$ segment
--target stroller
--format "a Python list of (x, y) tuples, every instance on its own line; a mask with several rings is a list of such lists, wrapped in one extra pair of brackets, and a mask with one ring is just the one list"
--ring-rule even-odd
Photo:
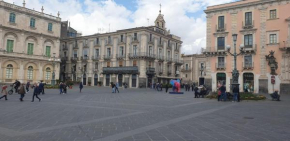
[(273, 93), (269, 95), (272, 97), (272, 101), (276, 101), (274, 100), (279, 101), (280, 101), (280, 94), (279, 96), (278, 91), (276, 91)]

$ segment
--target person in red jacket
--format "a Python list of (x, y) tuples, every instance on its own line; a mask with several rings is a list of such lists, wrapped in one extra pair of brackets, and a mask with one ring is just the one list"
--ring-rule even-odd
[(7, 90), (6, 90), (8, 86), (7, 85), (3, 85), (2, 88), (1, 92), (3, 95), (4, 96), (0, 97), (0, 99), (5, 98), (5, 100), (9, 100), (7, 98)]

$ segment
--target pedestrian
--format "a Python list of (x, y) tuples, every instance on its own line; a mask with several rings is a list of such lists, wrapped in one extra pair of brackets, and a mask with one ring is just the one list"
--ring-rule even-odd
[(239, 86), (234, 86), (233, 91), (233, 96), (234, 94), (233, 101), (234, 102), (238, 102)]
[(60, 94), (63, 94), (63, 83), (61, 81), (59, 85)]
[(162, 92), (163, 85), (161, 82), (160, 85), (161, 90)]
[(0, 98), (0, 99), (5, 98), (5, 100), (9, 100), (7, 98), (7, 90), (6, 90), (8, 86), (4, 84), (2, 87), (2, 88), (1, 92), (3, 96), (1, 97)]
[(111, 84), (110, 84), (112, 89), (112, 93), (115, 93), (115, 85), (112, 81)]
[(20, 93), (20, 99), (19, 97), (20, 101), (23, 101), (23, 99), (26, 93), (24, 85), (26, 84), (23, 83), (20, 87), (18, 93), (19, 95)]
[(13, 84), (13, 85), (15, 89), (16, 94), (18, 91), (18, 89), (21, 83), (17, 80), (16, 79), (14, 83)]
[(166, 93), (167, 93), (169, 88), (169, 84), (168, 83), (165, 85)]
[(67, 94), (67, 87), (68, 87), (65, 82), (64, 84), (63, 82), (63, 93)]
[(39, 102), (42, 100), (38, 97), (38, 93), (39, 95), (41, 93), (41, 89), (39, 88), (39, 84), (35, 83), (34, 84), (33, 88), (34, 86), (34, 88), (32, 100), (31, 102), (34, 102), (34, 97), (38, 98)]
[(80, 94), (83, 88), (83, 83), (81, 81), (79, 84)]
[(119, 94), (118, 86), (119, 88), (119, 84), (118, 81), (115, 85), (115, 94), (117, 90)]
[(26, 84), (26, 91), (29, 92), (30, 83), (29, 80)]
[(193, 98), (198, 98), (198, 87), (195, 87), (194, 90), (195, 97)]
[(44, 92), (44, 84), (42, 80), (39, 85), (40, 89), (42, 94), (46, 94)]
[(219, 89), (221, 92), (221, 100), (222, 98), (225, 102), (227, 99), (226, 88), (223, 83), (222, 85)]

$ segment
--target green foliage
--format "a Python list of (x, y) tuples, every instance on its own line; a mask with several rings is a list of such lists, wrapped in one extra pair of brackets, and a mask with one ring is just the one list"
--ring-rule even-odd
[[(254, 94), (252, 93), (246, 93), (242, 92), (244, 93), (240, 93), (240, 100), (265, 100), (266, 98), (265, 96), (261, 95)], [(206, 96), (206, 98), (213, 99), (217, 99), (218, 95), (217, 96), (217, 92), (213, 92), (212, 94)]]
[(58, 89), (60, 87), (57, 85), (45, 85), (45, 87), (44, 85), (45, 89)]

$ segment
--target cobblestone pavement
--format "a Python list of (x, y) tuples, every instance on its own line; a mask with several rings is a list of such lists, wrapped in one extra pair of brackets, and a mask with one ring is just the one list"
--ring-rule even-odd
[(8, 95), (8, 102), (3, 99), (0, 100), (0, 141), (194, 141), (198, 140), (211, 141), (215, 141), (219, 140), (224, 141), (232, 140), (249, 141), (261, 141), (265, 140), (278, 141), (283, 141), (290, 140), (290, 96), (286, 95), (282, 97), (282, 102), (277, 102), (268, 100), (262, 101), (243, 101), (239, 103), (229, 102), (219, 102), (212, 100), (199, 98), (195, 99), (192, 92), (187, 92), (183, 95), (171, 95), (164, 92), (159, 92), (149, 89), (120, 89), (121, 93), (112, 93), (110, 88), (99, 87), (95, 88), (90, 87), (86, 87), (81, 94), (76, 88), (68, 91), (67, 95), (59, 95), (58, 90), (46, 90), (46, 95), (40, 95), (42, 101), (30, 102), (32, 97), (31, 91), (25, 95), (24, 102), (20, 102), (18, 94)]

